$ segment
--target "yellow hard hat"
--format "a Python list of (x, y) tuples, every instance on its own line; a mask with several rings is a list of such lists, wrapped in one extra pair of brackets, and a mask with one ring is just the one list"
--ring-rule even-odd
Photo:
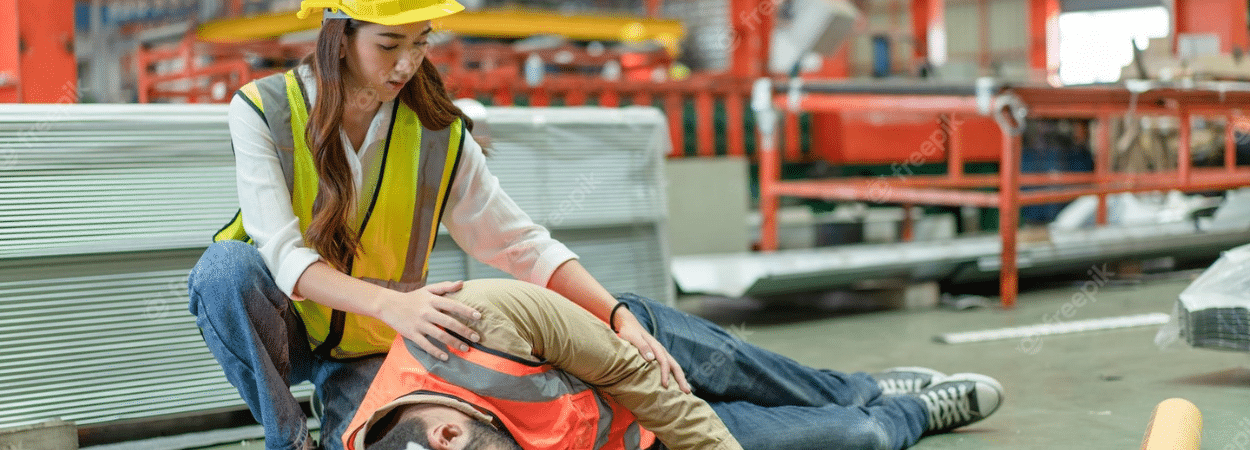
[(440, 18), (462, 11), (464, 7), (455, 0), (302, 0), (297, 16), (301, 19), (307, 18), (310, 12), (319, 9), (326, 9), (326, 18), (350, 18), (385, 25), (398, 25)]

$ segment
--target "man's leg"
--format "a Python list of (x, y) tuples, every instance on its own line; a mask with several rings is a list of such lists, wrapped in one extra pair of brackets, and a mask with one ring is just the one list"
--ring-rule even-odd
[(348, 362), (329, 361), (318, 358), (312, 379), (318, 394), (324, 405), (324, 412), (321, 421), (321, 442), (324, 450), (340, 450), (344, 448), (341, 439), (385, 358), (385, 353)]
[(264, 425), (266, 449), (304, 449), (310, 447), (305, 417), (298, 402), (290, 392), (289, 385), (308, 379), (310, 374), (312, 357), (302, 324), (292, 309), (291, 300), (278, 288), (255, 248), (239, 241), (227, 241), (214, 244), (208, 248), (189, 276), (189, 310), (194, 315), (208, 348), (222, 367), (228, 380), (236, 387), (257, 421)]
[(745, 450), (896, 450), (910, 447), (921, 437), (926, 425), (926, 414), (922, 402), (911, 396), (880, 397), (865, 406), (843, 407), (835, 404), (818, 407), (796, 406), (767, 407), (745, 402), (710, 403), (712, 407)]
[(869, 375), (862, 373), (849, 374), (807, 367), (788, 358), (748, 343), (706, 320), (668, 307), (658, 302), (631, 294), (617, 296), (653, 335), (674, 357), (684, 370), (696, 394), (710, 402), (724, 402), (743, 401), (763, 406), (822, 406), (833, 404), (844, 406), (862, 406), (880, 397), (881, 389)]

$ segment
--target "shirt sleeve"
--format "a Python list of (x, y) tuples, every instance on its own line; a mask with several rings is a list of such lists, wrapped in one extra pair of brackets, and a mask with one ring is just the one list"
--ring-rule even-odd
[[(483, 321), (507, 323), (508, 327), (490, 326), (483, 330), (481, 345), (513, 352), (528, 350), (530, 356), (544, 359), (553, 366), (597, 388), (631, 411), (641, 425), (652, 432), (669, 448), (675, 450), (705, 449), (740, 450), (741, 447), (709, 404), (695, 395), (682, 392), (673, 381), (668, 388), (661, 387), (660, 365), (646, 362), (632, 345), (615, 335), (603, 322), (553, 291), (535, 285), (513, 280), (470, 280), (458, 293), (448, 295), (483, 312)], [(503, 317), (493, 318), (496, 313)]]
[(237, 187), (244, 229), (256, 244), (258, 250), (280, 289), (293, 298), (295, 285), (302, 273), (321, 257), (313, 249), (306, 247), (291, 202), (291, 194), (288, 188), (276, 153), (277, 149), (265, 120), (241, 96), (235, 96), (229, 107), (229, 126), (235, 158)]
[(441, 220), (457, 244), (475, 259), (510, 274), (518, 279), (546, 287), (554, 271), (563, 263), (578, 256), (562, 244), (553, 239), (546, 228), (533, 222), (500, 187), (497, 177), (489, 172), (481, 146), (471, 137), (466, 135), (460, 161), (447, 203), (447, 212)]

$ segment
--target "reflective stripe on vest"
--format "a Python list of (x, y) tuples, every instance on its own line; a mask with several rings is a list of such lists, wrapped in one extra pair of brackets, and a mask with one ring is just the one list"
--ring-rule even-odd
[[(354, 226), (360, 239), (361, 251), (351, 262), (351, 276), (391, 289), (407, 292), (424, 286), (429, 268), (429, 255), (435, 243), (439, 224), (465, 137), (460, 119), (442, 131), (425, 129), (412, 109), (397, 100), (392, 113), (392, 119), (377, 176), (367, 173), (364, 182), (365, 191), (374, 193), (371, 198), (360, 198), (369, 207), (361, 208)], [(278, 150), (277, 154), (291, 197), (293, 211), (298, 218), (301, 232), (307, 233), (318, 191), (318, 178), (311, 151), (305, 138), (310, 109), (299, 76), (293, 70), (260, 79), (246, 85), (238, 93), (264, 117)], [(311, 301), (299, 301), (294, 304), (305, 324), (311, 347), (329, 358), (342, 359), (384, 352), (395, 337), (395, 332), (378, 319), (333, 310)], [(251, 241), (243, 229), (241, 214), (236, 214), (235, 220), (216, 234), (214, 241), (232, 239)]]
[(655, 435), (640, 427), (632, 413), (608, 396), (602, 395), (580, 380), (547, 364), (524, 361), (465, 340), (471, 349), (465, 352), (431, 341), (451, 357), (445, 362), (434, 358), (411, 342), (401, 337), (395, 340), (386, 359), (342, 438), (345, 448), (363, 450), (367, 422), (385, 405), (413, 393), (426, 392), (448, 395), (464, 401), (492, 414), (526, 450), (584, 449), (607, 450), (637, 450), (650, 447), (655, 441)]

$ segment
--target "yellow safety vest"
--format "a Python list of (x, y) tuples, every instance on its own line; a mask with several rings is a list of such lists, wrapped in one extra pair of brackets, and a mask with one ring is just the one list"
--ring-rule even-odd
[[(425, 285), (429, 267), (429, 256), (435, 242), (441, 217), (456, 170), (465, 135), (461, 119), (441, 131), (424, 128), (413, 110), (396, 99), (380, 170), (375, 174), (366, 174), (363, 185), (367, 193), (372, 187), (372, 197), (367, 209), (362, 208), (355, 225), (363, 251), (350, 262), (350, 276), (402, 292), (409, 292)], [(304, 137), (310, 110), (300, 78), (294, 70), (252, 81), (236, 93), (255, 108), (269, 125), (302, 233), (307, 233), (318, 188), (318, 178), (309, 146)], [(386, 352), (397, 334), (379, 319), (331, 309), (311, 301), (296, 301), (294, 305), (305, 325), (310, 345), (316, 354), (330, 359), (345, 359)], [(240, 211), (231, 222), (214, 236), (214, 242), (231, 239), (252, 242), (243, 228)]]

